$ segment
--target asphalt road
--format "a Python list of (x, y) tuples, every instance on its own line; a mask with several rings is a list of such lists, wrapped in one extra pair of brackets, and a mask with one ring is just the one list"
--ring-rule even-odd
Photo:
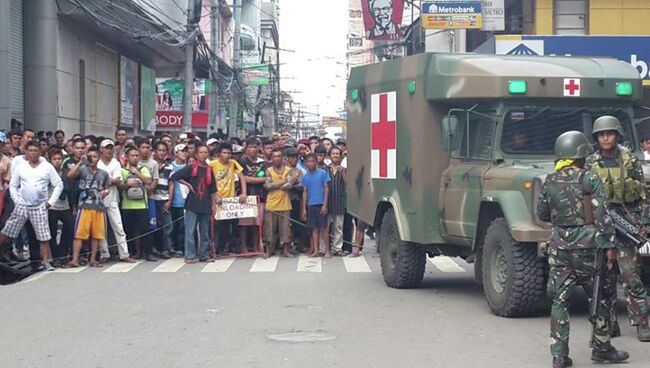
[[(341, 258), (320, 261), (291, 259), (270, 260), (242, 259), (214, 264), (204, 273), (205, 264), (143, 263), (131, 268), (82, 269), (79, 273), (57, 272), (39, 275), (15, 285), (0, 287), (0, 310), (3, 317), (0, 323), (0, 367), (496, 367), (549, 367), (548, 336), (548, 316), (507, 320), (491, 314), (479, 286), (473, 282), (472, 266), (458, 259), (441, 258), (428, 264), (422, 288), (411, 290), (396, 290), (386, 287), (382, 279), (378, 261), (367, 249), (364, 260), (346, 264)], [(570, 351), (577, 368), (591, 366), (585, 300), (574, 304)], [(650, 367), (650, 344), (642, 344), (635, 339), (635, 330), (626, 325), (621, 338), (614, 339), (615, 346), (630, 352), (632, 358), (626, 367)]]

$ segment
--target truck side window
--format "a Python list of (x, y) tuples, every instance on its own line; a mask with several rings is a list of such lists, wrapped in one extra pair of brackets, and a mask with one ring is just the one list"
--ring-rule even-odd
[(452, 155), (453, 157), (469, 160), (490, 160), (492, 157), (493, 139), (495, 130), (495, 125), (493, 121), (486, 117), (469, 113), (469, 123), (468, 125), (465, 116), (461, 120), (459, 136), (461, 142), (458, 142), (459, 150)]

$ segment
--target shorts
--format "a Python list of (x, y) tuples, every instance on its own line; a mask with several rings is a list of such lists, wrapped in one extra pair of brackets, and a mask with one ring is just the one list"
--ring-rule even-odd
[(316, 205), (312, 206), (308, 206), (307, 211), (307, 227), (313, 229), (323, 229), (328, 227), (328, 219), (327, 215), (322, 215), (321, 212), (322, 205)]
[(36, 237), (39, 242), (49, 241), (51, 237), (49, 226), (48, 211), (45, 206), (34, 208), (29, 208), (24, 206), (16, 205), (5, 225), (1, 232), (3, 234), (9, 238), (16, 239), (24, 227), (26, 222), (29, 220), (35, 231)]
[(127, 235), (132, 236), (141, 235), (146, 233), (150, 231), (149, 224), (149, 218), (148, 209), (130, 209), (126, 210), (122, 210), (122, 218), (125, 231)]
[(89, 209), (79, 209), (76, 220), (75, 229), (75, 239), (87, 240), (90, 238), (98, 240), (104, 240), (106, 237), (106, 215), (104, 211), (100, 211)]
[(264, 220), (264, 224), (263, 228), (264, 232), (264, 241), (269, 243), (275, 246), (277, 239), (276, 234), (279, 234), (279, 240), (281, 244), (287, 244), (291, 242), (290, 219), (290, 211), (279, 211), (275, 212), (267, 211)]
[(258, 204), (258, 217), (256, 218), (245, 218), (239, 219), (239, 226), (258, 226), (263, 224), (264, 214), (264, 203), (260, 202)]

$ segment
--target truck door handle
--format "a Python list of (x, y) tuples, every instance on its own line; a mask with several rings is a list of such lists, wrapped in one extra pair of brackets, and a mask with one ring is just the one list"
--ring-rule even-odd
[(444, 178), (444, 185), (446, 186), (451, 183), (452, 179), (450, 175), (446, 175)]

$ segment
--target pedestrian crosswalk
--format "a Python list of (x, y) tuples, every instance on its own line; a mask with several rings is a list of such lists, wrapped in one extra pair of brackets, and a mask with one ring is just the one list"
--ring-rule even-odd
[[(277, 271), (280, 266), (284, 269), (291, 269), (301, 273), (321, 273), (333, 269), (345, 270), (346, 273), (364, 273), (381, 272), (379, 259), (370, 256), (352, 257), (335, 257), (330, 259), (318, 258), (311, 258), (305, 255), (301, 255), (295, 258), (283, 258), (276, 256), (265, 259), (260, 257), (254, 258), (231, 258), (219, 259), (211, 263), (185, 264), (183, 259), (175, 258), (155, 263), (139, 261), (135, 263), (117, 263), (108, 265), (101, 269), (94, 269), (107, 274), (119, 274), (135, 272), (168, 273), (175, 273), (181, 271), (188, 271), (206, 273), (226, 273), (235, 265), (239, 263), (245, 263), (245, 268), (251, 273), (272, 273)], [(427, 267), (429, 271), (445, 273), (467, 273), (472, 266), (457, 258), (438, 256), (439, 257), (428, 258)], [(85, 266), (77, 268), (55, 270), (52, 274), (76, 274), (84, 272), (91, 272), (90, 267)]]

